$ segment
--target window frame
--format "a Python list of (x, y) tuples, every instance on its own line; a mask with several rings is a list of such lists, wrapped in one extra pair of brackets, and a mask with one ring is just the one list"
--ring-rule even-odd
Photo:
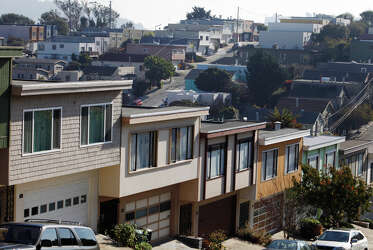
[[(226, 163), (227, 157), (227, 149), (226, 142), (221, 142), (223, 143), (211, 144), (213, 145), (208, 145), (207, 156), (207, 158), (209, 158), (209, 153), (211, 157), (211, 152), (217, 150), (223, 150), (224, 160), (222, 164), (221, 159), (221, 151), (220, 153), (220, 157), (219, 161), (220, 165), (220, 171), (219, 175), (212, 177), (211, 176), (211, 163), (212, 161), (208, 159), (206, 159), (206, 181), (209, 181), (220, 178), (226, 175), (225, 170), (225, 169), (227, 162)], [(210, 162), (209, 166), (208, 167), (207, 163)]]
[[(361, 152), (356, 155), (356, 166), (355, 164), (356, 170), (356, 176), (360, 177), (364, 175), (364, 157), (365, 153), (363, 152)], [(361, 155), (361, 173), (359, 173), (359, 158)]]
[[(113, 142), (114, 119), (113, 110), (113, 102), (108, 102), (106, 103), (88, 104), (80, 105), (80, 115), (79, 113), (80, 119), (79, 138), (79, 143), (81, 148), (106, 144), (109, 144)], [(104, 108), (104, 140), (103, 142), (91, 143), (90, 145), (89, 141), (90, 121), (89, 123), (90, 111), (90, 107), (94, 107), (97, 106), (103, 106)], [(87, 144), (82, 144), (82, 109), (86, 107), (88, 107), (88, 114), (87, 118), (88, 122), (87, 133), (88, 138), (87, 139)], [(109, 141), (105, 141), (106, 121), (106, 107), (107, 105), (111, 105), (112, 112), (111, 119), (111, 140)]]
[[(169, 164), (172, 164), (185, 161), (193, 160), (194, 156), (194, 145), (195, 131), (195, 127), (194, 125), (190, 125), (188, 126), (179, 127), (171, 128), (169, 131), (170, 134), (169, 139), (169, 151), (168, 160)], [(186, 128), (187, 132), (186, 146), (187, 148), (187, 156), (185, 160), (178, 160), (177, 157), (178, 153), (177, 149), (178, 147), (180, 148), (181, 141), (181, 137), (180, 130), (184, 128)], [(176, 141), (175, 146), (176, 144), (175, 153), (175, 160), (173, 160), (172, 148), (173, 146), (173, 131), (176, 130)], [(190, 145), (189, 144), (189, 136), (191, 136), (191, 145)], [(191, 135), (189, 132), (189, 128), (191, 128)], [(190, 146), (190, 150), (190, 152), (189, 151), (189, 146)], [(189, 158), (189, 153), (191, 154)]]
[[(243, 171), (253, 170), (254, 166), (254, 153), (255, 155), (254, 148), (254, 137), (251, 137), (247, 138), (241, 139), (237, 141), (237, 145), (236, 150), (238, 150), (237, 158), (236, 160), (237, 162), (236, 173), (245, 172)], [(248, 158), (247, 167), (242, 169), (240, 169), (240, 161), (241, 149), (240, 151), (241, 144), (246, 143), (247, 141), (249, 148), (249, 154), (250, 154)], [(250, 144), (251, 146), (251, 151), (250, 148)]]
[[(129, 133), (128, 150), (129, 155), (128, 160), (128, 173), (137, 173), (143, 171), (149, 170), (153, 168), (157, 168), (158, 166), (158, 139), (159, 133), (158, 135), (158, 130), (153, 130), (151, 131), (139, 131), (131, 133), (132, 132)], [(137, 136), (139, 134), (144, 134), (146, 133), (154, 133), (154, 144), (153, 146), (154, 150), (153, 155), (154, 153), (153, 166), (149, 165), (148, 167), (141, 169), (137, 169), (137, 139), (136, 139), (135, 166), (134, 170), (132, 170), (132, 140), (133, 136)], [(149, 151), (149, 156), (150, 154), (150, 149)]]
[[(273, 148), (268, 150), (262, 151), (261, 166), (261, 181), (268, 181), (274, 179), (278, 176), (277, 171), (278, 173), (278, 164), (279, 152), (279, 148)], [(266, 176), (266, 172), (262, 173), (264, 165), (266, 170), (266, 166), (264, 164), (264, 154), (274, 151), (276, 151), (276, 157), (275, 157), (273, 162), (276, 164), (272, 166), (274, 167), (273, 172), (273, 176), (267, 179)]]
[[(24, 109), (23, 111), (22, 124), (22, 156), (27, 156), (34, 155), (51, 153), (56, 152), (60, 152), (62, 149), (62, 141), (63, 113), (63, 107), (61, 106), (57, 106), (59, 107), (42, 108), (28, 109)], [(51, 150), (46, 150), (42, 151), (34, 152), (34, 113), (40, 111), (50, 111), (48, 110), (52, 111), (52, 115), (51, 134)], [(32, 143), (31, 148), (32, 153), (26, 153), (24, 152), (25, 140), (25, 113), (28, 112), (32, 112), (32, 129), (31, 138), (32, 136), (31, 143)], [(55, 110), (60, 110), (60, 126), (59, 137), (60, 145), (58, 149), (53, 149), (53, 111)]]
[(316, 170), (320, 170), (320, 159), (319, 154), (315, 154), (315, 155), (308, 156), (307, 159), (307, 166), (308, 164), (311, 168), (313, 166), (310, 166), (310, 161), (311, 159), (315, 159), (316, 157), (316, 164), (317, 162), (316, 169)]
[[(299, 166), (300, 148), (300, 144), (298, 143), (294, 143), (292, 144), (286, 145), (285, 150), (285, 159), (284, 165), (285, 167), (284, 172), (285, 170), (285, 175), (297, 172), (299, 170)], [(293, 170), (289, 171), (289, 157), (290, 159), (289, 149), (294, 146), (297, 148), (296, 155), (296, 161), (295, 159), (296, 168)]]
[(336, 160), (337, 158), (336, 153), (337, 155), (336, 150), (331, 150), (326, 152), (325, 153), (325, 163), (326, 169), (327, 169), (331, 167), (329, 166), (328, 165), (328, 155), (333, 154), (333, 166), (330, 166), (335, 168), (336, 168)]

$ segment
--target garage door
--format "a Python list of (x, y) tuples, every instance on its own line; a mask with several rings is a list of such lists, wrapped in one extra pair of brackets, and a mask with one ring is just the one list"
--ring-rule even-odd
[(215, 230), (223, 230), (229, 234), (234, 233), (235, 225), (235, 216), (236, 198), (237, 197), (233, 196), (228, 198), (207, 204), (199, 207), (199, 225), (198, 232), (201, 237), (205, 237)]
[(125, 216), (126, 222), (134, 224), (141, 227), (151, 229), (152, 231), (152, 240), (158, 240), (164, 238), (169, 237), (170, 233), (171, 204), (171, 192), (162, 194), (131, 202), (125, 204)]
[(50, 186), (37, 190), (28, 191), (24, 193), (24, 219), (40, 218), (47, 219), (58, 219), (79, 222), (84, 225), (88, 225), (88, 198), (89, 184), (88, 180), (83, 180), (83, 181), (71, 183), (67, 183), (59, 186)]

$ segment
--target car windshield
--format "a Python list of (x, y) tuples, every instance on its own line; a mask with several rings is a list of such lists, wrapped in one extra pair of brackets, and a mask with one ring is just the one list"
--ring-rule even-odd
[(293, 241), (280, 240), (276, 240), (267, 246), (267, 248), (274, 249), (281, 249), (296, 250), (297, 248), (297, 243)]
[(29, 245), (35, 245), (39, 237), (41, 231), (41, 227), (36, 226), (20, 225), (15, 225), (10, 224), (6, 225), (0, 225), (0, 243), (13, 243)]
[(330, 231), (325, 231), (319, 238), (319, 240), (323, 241), (327, 241), (344, 242), (348, 242), (349, 240), (349, 234), (348, 232)]

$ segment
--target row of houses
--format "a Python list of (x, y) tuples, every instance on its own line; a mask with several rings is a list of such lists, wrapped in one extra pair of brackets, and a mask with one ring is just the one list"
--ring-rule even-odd
[(151, 229), (153, 241), (179, 235), (204, 236), (219, 228), (231, 234), (247, 222), (256, 230), (277, 231), (282, 227), (281, 210), (270, 214), (271, 204), (283, 199), (282, 191), (291, 185), (291, 177), (300, 178), (302, 162), (321, 170), (348, 163), (355, 175), (371, 183), (371, 141), (344, 141), (344, 137), (324, 136), (311, 137), (309, 130), (281, 128), (277, 122), (272, 128), (264, 122), (230, 121), (220, 122), (204, 121), (209, 112), (209, 107), (176, 107), (152, 108), (126, 107), (122, 105), (122, 91), (132, 87), (132, 80), (49, 83), (12, 81), (10, 75), (11, 57), (21, 55), (20, 49), (0, 48), (1, 75), (2, 83), (0, 91), (2, 107), (0, 129), (0, 221), (21, 221), (32, 218), (55, 218), (82, 222), (101, 232), (119, 223), (131, 223)]

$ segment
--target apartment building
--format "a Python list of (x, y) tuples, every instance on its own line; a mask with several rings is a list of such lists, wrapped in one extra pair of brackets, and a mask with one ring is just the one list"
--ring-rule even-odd
[(97, 230), (98, 212), (98, 197), (99, 169), (105, 167), (114, 167), (120, 165), (120, 145), (122, 90), (131, 88), (133, 81), (104, 81), (48, 83), (15, 81), (11, 84), (10, 111), (8, 126), (10, 131), (9, 144), (7, 150), (2, 151), (1, 183), (7, 190), (9, 198), (2, 206), (8, 208), (8, 217), (15, 221), (21, 221), (32, 218), (54, 218), (78, 221)]
[(303, 145), (303, 137), (310, 135), (310, 130), (303, 130), (287, 128), (280, 128), (281, 124), (276, 122), (273, 129), (267, 129), (259, 132), (258, 162), (257, 167), (255, 194), (256, 201), (253, 208), (253, 229), (257, 231), (277, 232), (282, 228), (283, 222), (283, 211), (282, 207), (284, 194), (283, 191), (287, 188), (291, 187), (293, 178), (300, 179), (301, 175), (301, 170), (300, 159), (302, 159)]
[(52, 78), (56, 75), (63, 70), (67, 63), (65, 61), (54, 59), (27, 58), (20, 58), (15, 60), (14, 61), (14, 66), (12, 74), (13, 80), (48, 80)]

